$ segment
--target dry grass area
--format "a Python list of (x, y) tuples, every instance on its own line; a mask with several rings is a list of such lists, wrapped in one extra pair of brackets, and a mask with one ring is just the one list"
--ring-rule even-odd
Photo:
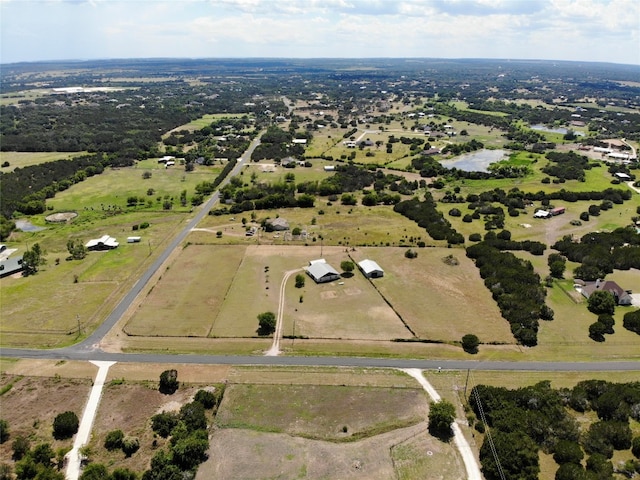
[(1, 418), (9, 423), (11, 437), (8, 441), (0, 445), (0, 457), (4, 463), (12, 457), (11, 440), (21, 435), (29, 437), (32, 447), (42, 443), (50, 443), (55, 452), (60, 448), (69, 449), (73, 446), (73, 439), (59, 440), (53, 440), (53, 421), (57, 415), (66, 411), (73, 411), (80, 419), (91, 388), (91, 380), (87, 378), (64, 378), (60, 376), (37, 376), (35, 371), (31, 376), (27, 376), (5, 373), (0, 374), (0, 388), (5, 388), (11, 385), (10, 389), (1, 396)]
[(227, 290), (244, 256), (244, 248), (223, 246), (216, 247), (191, 245), (182, 251), (172, 264), (168, 266), (151, 291), (124, 328), (125, 332), (130, 335), (155, 336), (189, 336), (205, 337), (209, 334), (213, 324), (223, 304)]
[[(463, 250), (457, 249), (435, 248), (417, 249), (418, 257), (414, 259), (405, 259), (403, 250), (382, 248), (359, 248), (351, 255), (358, 261), (367, 258), (375, 260), (385, 271), (384, 277), (372, 281), (419, 338), (444, 341), (459, 341), (466, 333), (474, 333), (484, 342), (514, 343), (508, 324), (502, 317), (489, 292), (485, 287), (473, 262), (467, 258)], [(454, 266), (447, 264), (442, 259), (452, 254), (460, 264)]]

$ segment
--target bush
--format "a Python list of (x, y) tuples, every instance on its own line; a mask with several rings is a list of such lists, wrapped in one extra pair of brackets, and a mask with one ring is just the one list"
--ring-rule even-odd
[(159, 387), (159, 391), (164, 394), (173, 394), (179, 387), (178, 376), (178, 372), (174, 369), (170, 369), (162, 372), (160, 376)]
[(59, 440), (62, 439), (71, 438), (78, 431), (79, 425), (79, 421), (77, 415), (71, 411), (67, 411), (60, 414), (55, 417), (53, 425), (53, 434), (54, 438)]
[(628, 330), (638, 334), (640, 334), (640, 309), (633, 312), (626, 313), (623, 318), (623, 327)]
[(205, 409), (211, 409), (215, 406), (216, 402), (216, 397), (214, 393), (210, 391), (206, 390), (199, 390), (194, 397), (194, 401), (201, 403)]
[(582, 212), (579, 217), (581, 221), (588, 221), (589, 219), (589, 213), (587, 212)]
[(124, 440), (124, 434), (121, 430), (117, 429), (118, 430), (113, 430), (108, 433), (105, 439), (104, 446), (107, 450), (116, 450), (122, 448), (123, 438)]
[(478, 351), (478, 347), (480, 342), (477, 336), (472, 334), (467, 334), (462, 337), (462, 347), (465, 352), (472, 354), (476, 354)]
[(482, 235), (479, 233), (473, 233), (469, 235), (469, 240), (474, 242), (478, 242), (482, 240)]
[(295, 288), (303, 288), (305, 285), (305, 276), (302, 274), (297, 274), (295, 278)]
[(178, 416), (175, 414), (167, 412), (162, 412), (151, 417), (152, 425), (152, 430), (163, 438), (167, 438), (171, 433), (174, 428), (178, 423)]
[(136, 437), (126, 436), (122, 441), (122, 450), (128, 458), (139, 449), (140, 445), (139, 439)]
[(455, 419), (455, 406), (446, 400), (441, 400), (437, 402), (431, 402), (428, 415), (429, 421), (428, 429), (431, 434), (441, 439), (446, 440), (452, 436), (452, 432), (451, 425)]
[(0, 419), (0, 444), (4, 443), (8, 440), (9, 436), (9, 425), (7, 421), (2, 419)]
[(20, 435), (13, 440), (12, 445), (12, 450), (13, 452), (12, 457), (14, 461), (18, 461), (24, 457), (28, 453), (30, 449), (30, 441), (26, 436)]
[(633, 454), (636, 458), (640, 458), (640, 436), (636, 436), (638, 437), (633, 438), (632, 443), (631, 450)]
[(407, 258), (412, 259), (417, 257), (418, 255), (418, 253), (411, 249), (407, 249), (404, 254), (405, 258)]

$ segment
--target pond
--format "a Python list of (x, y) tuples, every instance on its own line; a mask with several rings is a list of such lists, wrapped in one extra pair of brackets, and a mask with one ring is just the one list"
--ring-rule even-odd
[[(556, 133), (564, 135), (568, 133), (569, 129), (562, 127), (551, 128), (546, 126), (542, 124), (536, 124), (530, 126), (531, 129), (551, 133)], [(574, 129), (574, 134), (578, 136), (584, 136), (584, 132), (576, 131)]]
[(464, 154), (459, 156), (452, 160), (445, 160), (440, 162), (445, 168), (456, 168), (460, 170), (469, 172), (473, 171), (478, 172), (488, 172), (488, 166), (493, 163), (499, 162), (507, 157), (505, 151), (501, 149), (490, 150), (486, 149), (476, 151)]
[(15, 220), (16, 228), (24, 232), (34, 232), (43, 230), (46, 228), (34, 225), (28, 220)]

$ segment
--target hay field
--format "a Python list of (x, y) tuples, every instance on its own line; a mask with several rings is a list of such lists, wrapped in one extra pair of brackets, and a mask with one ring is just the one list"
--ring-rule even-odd
[(214, 247), (191, 245), (184, 249), (174, 262), (166, 268), (159, 280), (124, 328), (125, 332), (130, 335), (153, 336), (176, 336), (205, 337), (209, 334), (222, 305), (230, 283), (235, 275), (245, 253), (243, 247)]
[[(468, 333), (476, 334), (482, 342), (514, 342), (508, 322), (502, 318), (498, 309), (489, 292), (485, 287), (475, 266), (462, 249), (434, 248), (417, 249), (418, 257), (414, 259), (404, 258), (404, 250), (387, 248), (358, 248), (351, 255), (358, 261), (367, 258), (375, 260), (385, 271), (385, 277), (371, 280), (419, 338), (448, 342), (460, 340), (462, 336)], [(456, 266), (449, 266), (441, 260), (448, 255), (453, 255), (460, 263)]]

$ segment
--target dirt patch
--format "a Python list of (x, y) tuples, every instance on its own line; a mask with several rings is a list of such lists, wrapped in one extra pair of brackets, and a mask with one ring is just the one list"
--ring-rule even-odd
[(348, 288), (344, 289), (345, 294), (351, 296), (356, 295), (360, 295), (358, 294), (362, 293), (360, 289), (356, 288)]
[(58, 213), (52, 214), (45, 217), (45, 221), (52, 223), (66, 223), (70, 222), (79, 215), (75, 212), (60, 212)]
[(323, 300), (337, 298), (337, 292), (335, 291), (322, 291), (324, 292), (320, 292), (320, 295)]
[[(339, 444), (295, 437), (283, 434), (267, 433), (238, 429), (226, 429), (216, 431), (212, 438), (209, 454), (210, 460), (200, 465), (196, 480), (241, 478), (246, 479), (268, 478), (343, 479), (370, 479), (397, 478), (390, 451), (394, 445), (426, 430), (425, 423), (413, 427), (405, 428), (353, 443)], [(457, 471), (457, 476), (451, 478), (461, 478), (464, 471)]]

